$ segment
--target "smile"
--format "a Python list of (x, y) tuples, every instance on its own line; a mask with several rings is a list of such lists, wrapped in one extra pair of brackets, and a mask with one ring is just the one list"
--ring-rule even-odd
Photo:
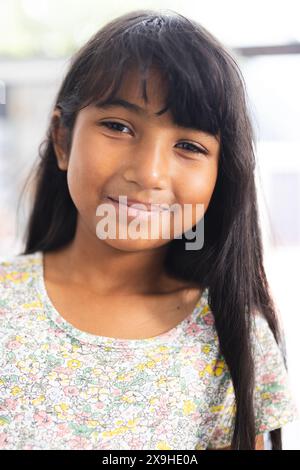
[(107, 195), (106, 199), (113, 204), (116, 209), (119, 210), (125, 210), (128, 216), (144, 218), (148, 218), (150, 216), (158, 213), (158, 212), (162, 213), (163, 212), (168, 212), (167, 208), (162, 208), (160, 205), (156, 204), (151, 204), (151, 210), (147, 210), (140, 208), (136, 208), (132, 206), (139, 204), (143, 206), (147, 207), (147, 205), (139, 202), (136, 202), (128, 204), (124, 203), (120, 201), (120, 202), (108, 196)]

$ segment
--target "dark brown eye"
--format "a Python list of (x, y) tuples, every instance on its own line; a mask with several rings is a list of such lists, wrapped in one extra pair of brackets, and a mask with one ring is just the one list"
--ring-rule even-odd
[(187, 142), (181, 142), (177, 145), (186, 145), (190, 147), (183, 150), (187, 150), (192, 152), (193, 153), (198, 153), (207, 154), (208, 152), (206, 150), (192, 144)]
[[(125, 133), (123, 132), (122, 131), (123, 128), (128, 129), (130, 132), (130, 129), (126, 126), (118, 122), (114, 121), (105, 121), (107, 122), (103, 122), (99, 123), (99, 124), (104, 126), (111, 130), (118, 132)], [(128, 132), (124, 132), (126, 133)]]

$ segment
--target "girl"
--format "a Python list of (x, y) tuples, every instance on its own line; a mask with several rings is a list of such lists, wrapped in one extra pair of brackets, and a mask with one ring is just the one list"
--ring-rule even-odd
[[(35, 195), (23, 253), (2, 260), (0, 267), (1, 337), (1, 446), (5, 449), (262, 449), (262, 439), (269, 430), (273, 449), (282, 449), (280, 427), (299, 417), (289, 386), (284, 345), (264, 269), (254, 178), (255, 163), (252, 130), (247, 109), (244, 83), (236, 62), (220, 43), (199, 24), (172, 11), (138, 10), (117, 18), (100, 30), (75, 54), (56, 98), (34, 182)], [(117, 229), (129, 229), (133, 214), (139, 223), (155, 211), (129, 209), (132, 201), (157, 205), (160, 222), (164, 217), (170, 229), (174, 216), (169, 205), (192, 207), (192, 216), (179, 232), (172, 229), (170, 238), (164, 238), (161, 228), (155, 241), (143, 227), (144, 238), (99, 236), (97, 206), (114, 209), (115, 215), (125, 211), (128, 220), (115, 219)], [(200, 228), (204, 226), (204, 242), (200, 249), (186, 249), (187, 231)], [(195, 210), (197, 203), (203, 207), (202, 216)], [(120, 195), (128, 198), (121, 208)]]

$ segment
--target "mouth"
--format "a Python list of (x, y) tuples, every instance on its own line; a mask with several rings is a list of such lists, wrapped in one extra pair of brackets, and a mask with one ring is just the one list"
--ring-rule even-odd
[[(166, 204), (144, 203), (145, 202), (136, 201), (125, 199), (121, 201), (116, 198), (114, 198), (110, 196), (106, 196), (106, 198), (119, 206), (119, 205), (124, 206), (129, 208), (133, 211), (140, 213), (150, 214), (154, 212), (165, 212), (169, 210), (169, 209)], [(136, 205), (141, 205), (147, 208), (148, 209), (137, 208), (131, 206), (135, 206)]]

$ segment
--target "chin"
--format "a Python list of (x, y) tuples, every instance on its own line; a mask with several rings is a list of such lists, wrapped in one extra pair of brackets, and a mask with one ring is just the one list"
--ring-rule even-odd
[(107, 238), (107, 239), (100, 240), (105, 243), (111, 247), (121, 251), (136, 252), (136, 251), (149, 250), (163, 246), (167, 244), (171, 240), (164, 240), (156, 239), (158, 240), (152, 239), (154, 240), (146, 239), (135, 239), (137, 240), (129, 239), (111, 239)]

